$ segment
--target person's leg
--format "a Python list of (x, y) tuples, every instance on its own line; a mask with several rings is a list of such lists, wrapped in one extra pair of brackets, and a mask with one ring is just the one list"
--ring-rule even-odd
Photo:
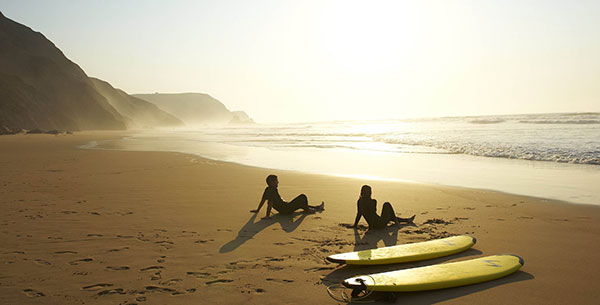
[(308, 204), (308, 200), (306, 195), (302, 194), (301, 194), (288, 203), (287, 207), (289, 211), (293, 212), (299, 209), (303, 209), (305, 211), (311, 211), (310, 207)]
[(412, 223), (416, 215), (414, 215), (409, 218), (403, 218), (397, 217), (397, 220), (400, 222)]
[(382, 212), (381, 217), (382, 221), (386, 223), (386, 226), (389, 221), (393, 221), (396, 223), (404, 222), (408, 222), (409, 223), (413, 221), (415, 217), (415, 215), (409, 218), (404, 218), (396, 217), (395, 213), (393, 209), (393, 208), (389, 202), (385, 202), (382, 208)]
[(397, 218), (393, 209), (393, 208), (389, 202), (385, 202), (382, 207), (381, 218), (380, 217), (382, 224), (386, 225), (391, 221), (397, 222)]
[(306, 195), (305, 194), (301, 194), (292, 200), (289, 204), (291, 205), (288, 207), (294, 211), (301, 208), (305, 211), (311, 211), (311, 212), (324, 210), (324, 202), (320, 203), (322, 204), (318, 206), (312, 206), (308, 205), (308, 199)]

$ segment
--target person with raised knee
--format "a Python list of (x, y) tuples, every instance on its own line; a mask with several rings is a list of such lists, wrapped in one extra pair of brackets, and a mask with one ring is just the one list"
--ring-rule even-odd
[(389, 202), (385, 202), (382, 207), (381, 215), (377, 215), (377, 201), (371, 197), (372, 195), (372, 188), (368, 185), (363, 185), (357, 203), (357, 214), (352, 228), (356, 228), (361, 218), (364, 217), (368, 224), (370, 229), (381, 229), (386, 227), (391, 222), (398, 224), (402, 222), (410, 223), (415, 219), (415, 215), (409, 218), (401, 218), (397, 217), (392, 206)]
[(289, 202), (284, 201), (281, 197), (278, 191), (278, 187), (279, 183), (277, 175), (269, 175), (266, 179), (267, 186), (259, 203), (257, 209), (249, 211), (253, 213), (258, 213), (261, 209), (265, 202), (267, 202), (267, 209), (265, 218), (269, 218), (271, 214), (271, 210), (274, 209), (281, 214), (288, 215), (301, 208), (305, 212), (315, 212), (324, 210), (324, 201), (318, 206), (310, 206), (308, 203), (308, 199), (305, 194), (301, 194)]

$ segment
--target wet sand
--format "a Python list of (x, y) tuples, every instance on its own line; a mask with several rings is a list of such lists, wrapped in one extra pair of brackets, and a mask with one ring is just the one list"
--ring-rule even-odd
[[(179, 153), (84, 150), (76, 147), (90, 141), (119, 137), (121, 133), (85, 132), (72, 135), (17, 135), (0, 137), (0, 237), (0, 298), (6, 304), (336, 304), (327, 294), (326, 286), (355, 275), (466, 259), (502, 253), (518, 254), (525, 259), (525, 266), (515, 274), (491, 282), (436, 291), (402, 294), (396, 302), (415, 304), (595, 304), (600, 296), (597, 285), (600, 281), (600, 208), (482, 190), (395, 182), (370, 181), (258, 168), (213, 161)], [(432, 239), (458, 234), (471, 234), (479, 240), (472, 249), (460, 254), (423, 262), (379, 267), (353, 268), (327, 263), (324, 259), (329, 254)], [(400, 216), (417, 215), (414, 225), (393, 227), (377, 232), (355, 231), (346, 227), (354, 221), (357, 197), (362, 184), (370, 184), (379, 202), (390, 201)], [(248, 211), (256, 207), (265, 187), (264, 177), (272, 172), (279, 175), (281, 195), (288, 200), (303, 192), (314, 205), (326, 201), (326, 211), (316, 214), (299, 214), (263, 219), (265, 208), (256, 216)]]

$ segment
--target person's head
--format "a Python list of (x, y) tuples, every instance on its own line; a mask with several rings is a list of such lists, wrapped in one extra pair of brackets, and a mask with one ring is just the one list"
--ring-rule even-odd
[(266, 181), (267, 185), (273, 187), (277, 187), (279, 182), (278, 179), (279, 178), (275, 175), (272, 174), (267, 176)]
[(361, 187), (360, 198), (371, 199), (372, 191), (371, 187), (368, 185), (364, 185)]

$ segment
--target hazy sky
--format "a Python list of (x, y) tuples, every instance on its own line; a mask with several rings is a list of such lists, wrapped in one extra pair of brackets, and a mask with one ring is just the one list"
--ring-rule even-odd
[(0, 0), (0, 9), (5, 16), (41, 32), (91, 76), (98, 77), (129, 93), (168, 92), (205, 92), (220, 100), (231, 110), (244, 110), (259, 122), (313, 121), (347, 119), (366, 119), (461, 115), (548, 112), (600, 111), (600, 1), (505, 0), (501, 1), (304, 1), (58, 1)]

